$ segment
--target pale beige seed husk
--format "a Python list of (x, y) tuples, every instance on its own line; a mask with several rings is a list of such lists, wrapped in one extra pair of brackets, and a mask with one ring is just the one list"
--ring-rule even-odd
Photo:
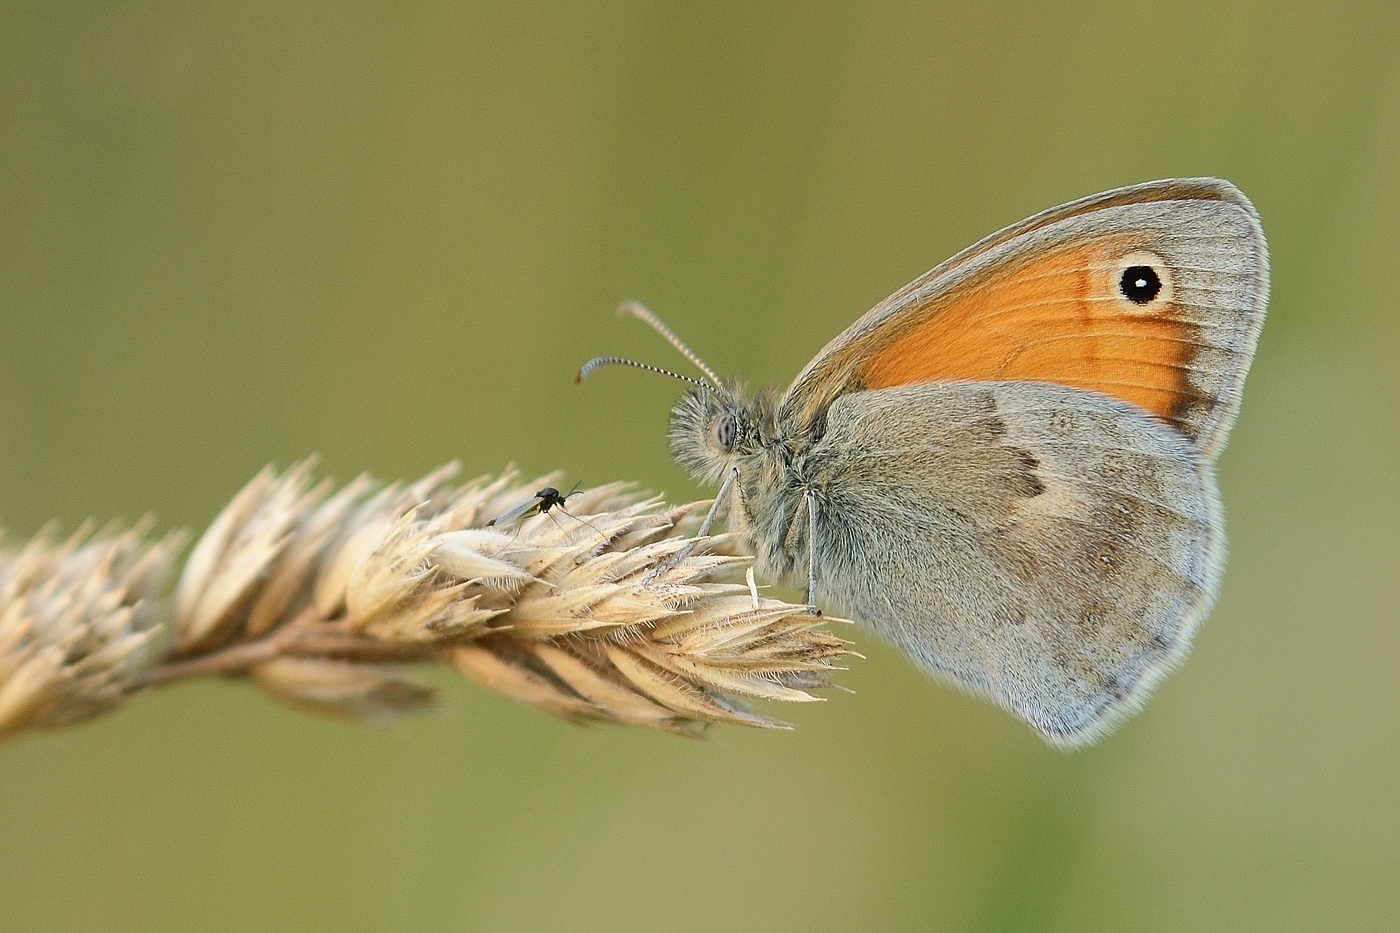
[(375, 665), (354, 663), (324, 658), (278, 657), (252, 668), (252, 676), (262, 689), (283, 702), (320, 714), (372, 722), (385, 721), (401, 714), (429, 709), (433, 704), (433, 695), (430, 689), (390, 669)]
[(0, 737), (26, 728), (59, 726), (108, 710), (126, 700), (128, 683), (150, 659), (152, 645), (160, 634), (154, 599), (165, 585), (173, 559), (184, 541), (176, 534), (154, 543), (144, 539), (145, 524), (124, 532), (113, 527), (94, 534), (88, 525), (60, 543), (48, 529), (18, 549), (0, 548)]
[[(195, 551), (180, 589), (218, 594), (217, 600), (188, 598), (177, 605), (178, 652), (220, 636), (226, 649), (310, 619), (375, 644), (432, 651), (487, 687), (557, 714), (689, 731), (701, 720), (777, 725), (743, 706), (746, 699), (809, 701), (847, 649), (803, 608), (767, 599), (755, 606), (746, 587), (735, 579), (745, 564), (734, 537), (687, 538), (707, 502), (671, 507), (624, 484), (610, 484), (571, 495), (563, 508), (498, 527), (491, 520), (532, 500), (536, 490), (560, 481), (553, 475), (522, 484), (514, 473), (454, 485), (451, 465), (406, 488), (359, 479), (336, 493), (310, 483), (307, 464), (278, 475), (262, 473), (233, 501)], [(256, 555), (262, 566), (250, 573), (249, 555)]]
[[(427, 707), (432, 691), (406, 678), (395, 662), (442, 660), (490, 689), (569, 719), (610, 721), (691, 735), (712, 721), (772, 727), (782, 724), (747, 707), (748, 700), (810, 701), (849, 649), (804, 608), (765, 598), (736, 580), (746, 563), (736, 536), (689, 537), (708, 503), (669, 506), (622, 483), (583, 490), (547, 513), (527, 514), (538, 489), (560, 483), (554, 475), (523, 484), (514, 472), (455, 484), (456, 465), (448, 465), (411, 484), (385, 484), (362, 476), (341, 487), (313, 478), (309, 460), (285, 471), (263, 470), (234, 497), (191, 550), (170, 601), (158, 601), (181, 540), (145, 541), (142, 527), (126, 532), (84, 530), (61, 543), (45, 532), (19, 549), (0, 548), (0, 735), (68, 721), (113, 707), (148, 685), (212, 673), (246, 675), (271, 696), (302, 709), (374, 722)], [(496, 526), (496, 517), (528, 515)]]

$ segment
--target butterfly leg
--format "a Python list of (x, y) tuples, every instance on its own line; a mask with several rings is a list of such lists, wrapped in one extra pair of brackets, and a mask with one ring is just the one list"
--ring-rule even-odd
[(716, 495), (708, 512), (696, 534), (683, 549), (648, 574), (645, 579), (650, 580), (671, 569), (687, 557), (693, 550), (698, 539), (709, 534), (721, 507), (739, 475), (738, 467), (733, 467), (726, 477)]
[[(711, 506), (695, 537), (701, 537), (708, 535), (717, 517), (718, 512), (739, 475), (738, 467), (733, 467), (725, 478), (713, 501)], [(684, 553), (688, 554), (689, 548)]]
[(813, 615), (821, 615), (821, 611), (817, 608), (816, 603), (817, 569), (815, 544), (817, 532), (818, 510), (817, 498), (814, 489), (808, 488), (804, 494), (808, 507), (809, 529), (809, 543), (808, 589), (807, 604), (808, 612)]

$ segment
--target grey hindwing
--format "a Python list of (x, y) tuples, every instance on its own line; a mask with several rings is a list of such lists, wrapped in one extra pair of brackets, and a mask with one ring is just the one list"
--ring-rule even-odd
[[(947, 382), (851, 393), (831, 404), (824, 436), (793, 463), (795, 479), (818, 496), (817, 558), (819, 602), (868, 626), (901, 648), (929, 673), (1000, 703), (1059, 745), (1091, 741), (1140, 705), (1155, 682), (1181, 660), (1218, 587), (1223, 561), (1223, 533), (1213, 475), (1188, 441), (1142, 411), (1098, 393), (1041, 383)], [(789, 576), (806, 575), (806, 533), (790, 533), (784, 542), (768, 542), (786, 552)]]

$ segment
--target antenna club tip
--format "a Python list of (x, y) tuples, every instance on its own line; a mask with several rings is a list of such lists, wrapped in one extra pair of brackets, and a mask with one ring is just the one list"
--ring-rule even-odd
[(621, 303), (617, 310), (618, 317), (645, 317), (647, 313), (647, 309), (641, 303), (634, 300), (628, 300)]

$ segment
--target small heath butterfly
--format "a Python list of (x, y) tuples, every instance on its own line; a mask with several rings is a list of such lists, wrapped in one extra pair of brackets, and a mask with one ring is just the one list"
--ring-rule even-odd
[[(1244, 194), (1224, 180), (1170, 179), (1114, 190), (1045, 211), (984, 239), (897, 291), (825, 346), (786, 390), (747, 391), (738, 381), (721, 380), (662, 323), (638, 304), (622, 308), (654, 326), (704, 373), (671, 413), (670, 441), (675, 457), (693, 476), (720, 486), (704, 530), (718, 517), (750, 539), (764, 574), (808, 587), (809, 602), (855, 619), (897, 646), (930, 675), (990, 699), (1026, 721), (1052, 744), (1069, 747), (1091, 742), (1139, 707), (1155, 684), (1181, 661), (1219, 589), (1226, 547), (1214, 466), (1239, 410), (1243, 384), (1263, 323), (1268, 291), (1268, 252), (1257, 214)], [(586, 363), (579, 377), (608, 362), (665, 370), (607, 356)]]

